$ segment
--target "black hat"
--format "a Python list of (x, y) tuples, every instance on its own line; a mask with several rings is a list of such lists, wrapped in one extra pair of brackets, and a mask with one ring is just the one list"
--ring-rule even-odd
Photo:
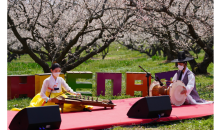
[(54, 69), (58, 68), (62, 68), (61, 67), (58, 63), (54, 63), (54, 65), (53, 63), (50, 69), (54, 70)]
[(178, 51), (178, 59), (175, 59), (170, 62), (183, 62), (192, 60), (195, 59), (191, 57), (187, 57), (186, 58), (185, 53), (184, 51), (180, 51), (179, 53)]

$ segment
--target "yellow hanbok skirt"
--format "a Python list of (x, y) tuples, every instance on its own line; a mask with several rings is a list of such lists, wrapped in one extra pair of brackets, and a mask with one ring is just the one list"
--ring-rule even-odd
[[(27, 107), (38, 107), (44, 105), (43, 106), (57, 105), (58, 104), (53, 103), (55, 102), (51, 102), (43, 103), (45, 102), (44, 101), (41, 97), (39, 92), (31, 101), (29, 106)], [(89, 105), (84, 105), (68, 104), (64, 104), (63, 111), (64, 112), (80, 111), (83, 111), (84, 108), (86, 108), (90, 110), (94, 107)], [(51, 93), (50, 98), (53, 98), (61, 94), (62, 92), (60, 93)], [(12, 108), (11, 111), (19, 111), (23, 109), (24, 108)], [(60, 95), (66, 98), (67, 96), (64, 94)], [(46, 96), (49, 96), (49, 94), (50, 93), (46, 92)], [(59, 108), (60, 110), (61, 112), (61, 108)], [(44, 103), (44, 104), (45, 105), (42, 104)]]

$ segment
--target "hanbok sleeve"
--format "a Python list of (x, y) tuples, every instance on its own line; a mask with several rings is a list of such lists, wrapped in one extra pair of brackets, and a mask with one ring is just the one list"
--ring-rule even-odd
[(189, 74), (188, 77), (188, 85), (187, 83), (186, 88), (187, 92), (186, 95), (189, 95), (193, 89), (194, 87), (195, 80), (195, 76), (193, 74)]
[(40, 94), (41, 98), (45, 101), (48, 99), (50, 99), (45, 95), (48, 85), (49, 85), (49, 81), (48, 80), (44, 80), (43, 83)]
[(74, 89), (71, 89), (64, 79), (61, 77), (60, 76), (61, 82), (61, 84), (68, 93), (73, 94), (78, 94), (72, 90)]
[[(172, 80), (173, 82), (176, 81), (177, 77), (177, 73), (173, 76)], [(172, 83), (169, 85), (172, 86)]]

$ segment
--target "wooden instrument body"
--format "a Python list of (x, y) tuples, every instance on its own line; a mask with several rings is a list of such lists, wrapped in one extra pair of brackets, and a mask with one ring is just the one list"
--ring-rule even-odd
[(169, 95), (170, 91), (170, 87), (163, 86), (157, 85), (155, 85), (152, 90), (152, 96), (158, 96), (165, 95)]
[(88, 105), (97, 106), (104, 107), (106, 109), (108, 107), (112, 108), (111, 109), (115, 108), (113, 107), (117, 105), (116, 104), (104, 102), (105, 101), (95, 101), (83, 99), (68, 97), (69, 98), (65, 98), (58, 97), (54, 99), (55, 104), (58, 104), (61, 109), (62, 114), (63, 112), (64, 103), (69, 104), (84, 105)]
[(181, 94), (181, 92), (183, 89), (183, 88), (185, 85), (182, 81), (178, 80), (172, 83), (172, 86), (167, 87), (165, 86), (160, 86), (160, 84), (159, 83), (155, 81), (150, 85), (149, 92), (149, 96), (155, 96), (168, 95), (170, 96), (171, 104), (175, 105), (176, 106), (180, 106), (184, 103), (187, 96), (186, 94)]

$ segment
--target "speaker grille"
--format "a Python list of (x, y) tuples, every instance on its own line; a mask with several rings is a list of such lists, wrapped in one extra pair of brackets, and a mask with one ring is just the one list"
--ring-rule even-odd
[(59, 129), (61, 122), (61, 118), (58, 104), (54, 106), (50, 106), (36, 107), (25, 108), (16, 114), (9, 126), (10, 130), (39, 130), (39, 126), (41, 128), (43, 127), (49, 129)]
[[(44, 107), (34, 107), (27, 109), (28, 116), (29, 122), (29, 124), (36, 124), (46, 122), (53, 122), (58, 120), (56, 119), (60, 119), (57, 121), (61, 121), (61, 119), (60, 114), (53, 114), (59, 112), (59, 106), (56, 107), (52, 106), (46, 106)], [(35, 118), (32, 118), (33, 117)]]
[(148, 97), (143, 98), (139, 100), (135, 103), (133, 105), (129, 110), (127, 114), (128, 117), (133, 118), (156, 118), (160, 116), (170, 116), (172, 109), (169, 96), (167, 95), (163, 95), (165, 96)]

